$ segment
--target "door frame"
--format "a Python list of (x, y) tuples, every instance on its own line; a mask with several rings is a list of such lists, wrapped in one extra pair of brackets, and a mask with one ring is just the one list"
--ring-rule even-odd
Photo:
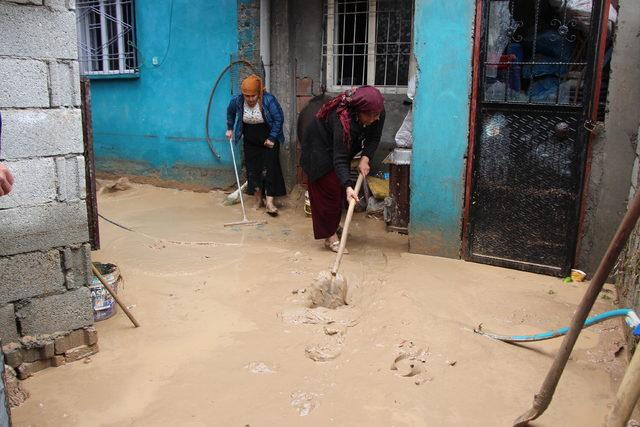
[[(477, 131), (479, 83), (481, 74), (480, 67), (482, 62), (481, 51), (483, 36), (484, 5), (487, 0), (476, 0), (476, 11), (474, 23), (474, 38), (472, 54), (472, 82), (469, 115), (469, 141), (466, 155), (465, 182), (461, 244), (461, 255), (464, 260), (471, 261), (471, 255), (469, 238), (471, 215), (471, 200), (473, 189), (473, 177), (474, 171)], [(595, 0), (601, 3), (599, 26), (600, 30), (596, 36), (597, 49), (593, 67), (593, 81), (589, 89), (588, 116), (592, 123), (596, 123), (597, 118), (606, 42), (608, 30), (608, 19), (611, 0)], [(589, 132), (586, 142), (586, 150), (581, 180), (581, 188), (578, 195), (579, 199), (578, 206), (576, 234), (573, 246), (572, 265), (580, 252), (584, 228), (584, 221), (586, 212), (592, 159), (594, 132)]]

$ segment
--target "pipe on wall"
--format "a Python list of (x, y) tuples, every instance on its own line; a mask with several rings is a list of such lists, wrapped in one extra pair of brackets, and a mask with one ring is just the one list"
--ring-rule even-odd
[(265, 80), (265, 86), (267, 90), (270, 90), (271, 52), (271, 47), (270, 49), (271, 41), (270, 37), (271, 27), (271, 15), (270, 0), (260, 0), (260, 31), (259, 44), (261, 59), (264, 66)]

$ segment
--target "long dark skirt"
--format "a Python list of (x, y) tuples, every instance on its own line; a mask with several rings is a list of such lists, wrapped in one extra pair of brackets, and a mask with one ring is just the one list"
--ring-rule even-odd
[(308, 182), (308, 190), (310, 200), (314, 235), (315, 239), (325, 239), (336, 233), (340, 222), (343, 206), (345, 202), (345, 191), (340, 182), (334, 170), (333, 170), (314, 181)]
[(279, 142), (272, 148), (268, 148), (264, 146), (264, 141), (268, 138), (269, 132), (266, 123), (254, 124), (243, 123), (244, 156), (248, 183), (247, 193), (252, 195), (258, 188), (263, 195), (277, 197), (286, 195), (286, 189), (279, 159)]

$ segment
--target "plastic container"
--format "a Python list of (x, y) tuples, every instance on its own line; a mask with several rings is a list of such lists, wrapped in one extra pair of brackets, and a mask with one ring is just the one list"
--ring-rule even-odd
[[(92, 274), (92, 282), (90, 288), (91, 295), (94, 314), (94, 320), (96, 322), (110, 318), (116, 313), (117, 305), (115, 301), (108, 291), (104, 287), (98, 278)], [(121, 278), (119, 270), (117, 266), (113, 264), (108, 264), (94, 263), (95, 268), (96, 267), (115, 293), (117, 293)]]

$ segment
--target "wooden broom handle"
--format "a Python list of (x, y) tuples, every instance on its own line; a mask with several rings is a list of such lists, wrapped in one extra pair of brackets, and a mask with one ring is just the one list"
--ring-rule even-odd
[(111, 287), (101, 274), (99, 270), (92, 263), (92, 270), (94, 274), (100, 281), (105, 288), (111, 295), (127, 316), (131, 321), (135, 327), (140, 327), (139, 323), (128, 309), (124, 303), (113, 290)]

